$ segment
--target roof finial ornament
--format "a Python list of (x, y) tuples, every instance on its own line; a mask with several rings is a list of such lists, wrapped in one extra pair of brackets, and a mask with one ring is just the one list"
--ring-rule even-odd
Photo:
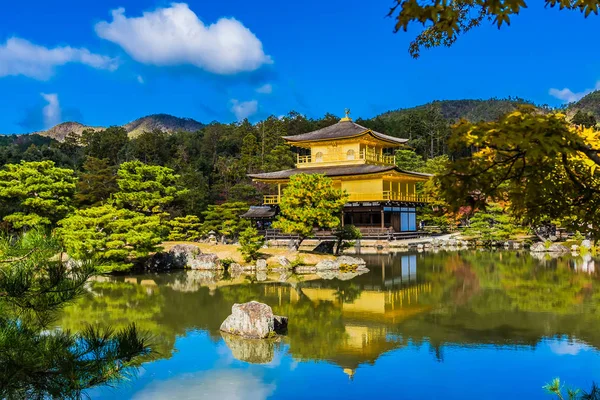
[(349, 108), (345, 108), (345, 117), (340, 120), (340, 122), (350, 122), (353, 120), (349, 117), (350, 113), (350, 109)]

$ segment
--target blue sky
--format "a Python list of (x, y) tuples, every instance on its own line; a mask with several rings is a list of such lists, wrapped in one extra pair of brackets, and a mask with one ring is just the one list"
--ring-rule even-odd
[(43, 129), (56, 123), (73, 120), (96, 126), (123, 124), (146, 114), (167, 113), (206, 122), (214, 120), (229, 122), (247, 116), (252, 121), (294, 110), (315, 118), (329, 111), (340, 115), (347, 106), (355, 117), (371, 117), (387, 110), (413, 106), (437, 99), (480, 98), (518, 96), (556, 106), (581, 96), (587, 91), (600, 87), (600, 54), (596, 40), (600, 17), (583, 18), (579, 13), (546, 9), (537, 1), (528, 1), (533, 5), (513, 19), (511, 27), (500, 30), (488, 25), (465, 35), (451, 48), (424, 50), (420, 59), (411, 59), (407, 49), (418, 27), (413, 32), (393, 34), (393, 20), (385, 17), (391, 1), (332, 0), (299, 2), (222, 0), (178, 3), (150, 0), (104, 0), (100, 2), (83, 2), (79, 0), (8, 1), (3, 4), (0, 27), (0, 133), (22, 133)]

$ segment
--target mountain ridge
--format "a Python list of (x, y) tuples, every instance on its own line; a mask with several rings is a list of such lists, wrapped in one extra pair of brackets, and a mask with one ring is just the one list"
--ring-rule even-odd
[[(167, 114), (152, 114), (134, 120), (121, 126), (127, 131), (130, 137), (135, 137), (146, 131), (152, 131), (156, 129), (170, 133), (176, 131), (186, 131), (193, 132), (202, 129), (205, 125), (191, 118), (182, 118)], [(57, 125), (47, 130), (29, 133), (54, 139), (63, 142), (67, 135), (72, 132), (80, 136), (84, 130), (91, 130), (97, 131), (105, 129), (107, 127), (99, 127), (89, 126), (73, 121), (69, 121)]]

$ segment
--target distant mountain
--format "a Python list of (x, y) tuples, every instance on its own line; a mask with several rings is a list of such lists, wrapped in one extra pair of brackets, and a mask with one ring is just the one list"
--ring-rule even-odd
[(596, 119), (600, 121), (600, 90), (588, 94), (578, 101), (570, 104), (567, 107), (567, 114), (570, 116), (574, 115), (577, 111), (581, 111), (591, 113), (595, 116)]
[(104, 128), (100, 127), (93, 127), (87, 126), (77, 122), (64, 122), (53, 127), (45, 131), (35, 132), (37, 134), (54, 139), (59, 141), (63, 141), (68, 134), (72, 132), (79, 135), (85, 130), (89, 129), (94, 130), (100, 130)]
[(394, 118), (399, 116), (406, 112), (427, 109), (429, 107), (437, 107), (445, 118), (452, 121), (456, 121), (462, 118), (475, 122), (482, 121), (492, 121), (524, 104), (532, 105), (532, 103), (526, 100), (517, 98), (513, 99), (498, 99), (478, 100), (474, 99), (456, 100), (447, 100), (435, 101), (415, 107), (390, 111), (380, 115), (381, 118)]
[[(167, 132), (185, 131), (192, 132), (202, 129), (204, 125), (196, 120), (189, 118), (181, 118), (166, 114), (154, 114), (137, 119), (123, 126), (128, 133), (130, 137), (135, 137), (146, 131), (161, 130)], [(90, 127), (77, 122), (66, 122), (55, 126), (45, 131), (35, 132), (33, 133), (52, 138), (59, 141), (63, 141), (70, 132), (80, 135), (86, 129), (97, 130), (106, 129), (102, 127)]]
[(160, 130), (168, 132), (184, 131), (193, 132), (201, 129), (205, 126), (196, 120), (189, 118), (181, 118), (166, 114), (155, 114), (137, 119), (125, 125), (124, 126), (130, 137), (135, 137), (146, 131)]

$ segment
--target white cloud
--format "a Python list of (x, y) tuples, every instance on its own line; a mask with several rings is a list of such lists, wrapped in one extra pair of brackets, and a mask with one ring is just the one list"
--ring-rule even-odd
[(84, 48), (73, 48), (68, 46), (62, 47), (48, 48), (34, 44), (24, 39), (13, 37), (7, 40), (5, 44), (0, 45), (0, 77), (21, 75), (40, 80), (47, 80), (52, 76), (56, 67), (64, 65), (68, 63), (81, 63), (99, 69), (115, 70), (118, 66), (116, 60), (108, 57), (92, 53), (88, 50)]
[(272, 85), (267, 83), (256, 89), (256, 92), (263, 94), (270, 94), (272, 93), (273, 89)]
[(61, 110), (59, 101), (58, 96), (56, 93), (51, 94), (41, 93), (41, 95), (47, 103), (47, 105), (43, 107), (42, 111), (44, 123), (45, 128), (50, 128), (60, 123), (61, 121)]
[(579, 100), (588, 94), (596, 90), (600, 90), (600, 81), (598, 81), (593, 89), (587, 89), (581, 92), (574, 92), (568, 88), (560, 89), (552, 88), (548, 91), (550, 95), (567, 103), (575, 102)]
[(254, 114), (258, 111), (258, 101), (256, 100), (241, 102), (235, 99), (231, 100), (232, 104), (231, 110), (236, 117), (238, 121), (244, 120), (244, 119), (249, 117)]
[(231, 74), (256, 70), (264, 64), (272, 63), (272, 59), (264, 53), (261, 41), (241, 23), (233, 18), (222, 18), (212, 25), (205, 25), (185, 3), (174, 3), (168, 8), (159, 8), (154, 11), (146, 12), (140, 17), (126, 17), (124, 7), (112, 11), (113, 22), (104, 21), (95, 25), (97, 35), (119, 45), (133, 58), (141, 63), (161, 66), (184, 65), (190, 64), (210, 72), (220, 74)]
[(137, 75), (137, 80), (140, 84), (144, 84), (145, 82), (144, 78), (140, 75)]

